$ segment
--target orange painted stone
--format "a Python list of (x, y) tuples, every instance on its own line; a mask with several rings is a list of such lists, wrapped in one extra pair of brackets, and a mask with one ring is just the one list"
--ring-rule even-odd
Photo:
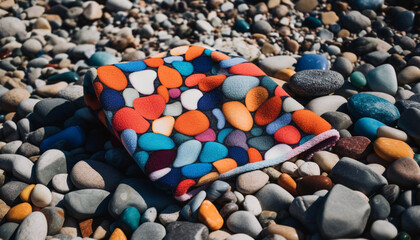
[(292, 76), (296, 73), (294, 70), (290, 69), (282, 69), (278, 71), (275, 74), (275, 78), (277, 78), (285, 81), (289, 81)]
[(281, 86), (277, 86), (274, 92), (275, 96), (277, 96), (281, 97), (285, 96), (289, 97), (290, 96)]
[(100, 81), (110, 88), (115, 89), (113, 90), (121, 91), (125, 89), (127, 85), (127, 79), (123, 72), (117, 67), (112, 65), (106, 65), (108, 66), (103, 66), (98, 68), (97, 70), (97, 74)]
[(406, 143), (400, 140), (393, 139), (384, 137), (380, 137), (378, 138), (377, 138), (373, 145), (375, 153), (381, 158), (388, 162), (392, 162), (398, 159), (398, 158), (405, 157), (414, 158), (414, 153), (411, 147)]
[(175, 127), (174, 125), (175, 130), (183, 134), (190, 136), (194, 136), (199, 134), (203, 132), (209, 128), (210, 123), (206, 115), (199, 111), (195, 110), (191, 110), (184, 113), (179, 116), (175, 121)]
[(325, 120), (313, 112), (308, 110), (302, 109), (303, 110), (298, 110), (293, 113), (292, 115), (292, 119), (300, 129), (306, 133), (316, 135), (320, 134), (331, 129), (331, 125)]
[(187, 45), (185, 46), (181, 46), (174, 48), (170, 50), (170, 54), (173, 56), (177, 56), (185, 54), (189, 48), (189, 46)]
[(201, 205), (198, 212), (198, 218), (200, 222), (204, 224), (211, 230), (218, 230), (223, 227), (224, 221), (222, 217), (215, 206), (214, 207), (213, 203), (208, 200), (204, 200)]
[(165, 86), (161, 85), (157, 88), (157, 93), (161, 96), (162, 96), (166, 104), (167, 102), (168, 104), (169, 98), (170, 98), (168, 89)]
[(159, 67), (163, 65), (164, 64), (164, 60), (161, 58), (157, 57), (155, 58), (151, 58), (143, 60), (147, 66), (152, 67)]
[(192, 46), (186, 51), (185, 55), (185, 59), (186, 61), (190, 61), (200, 56), (201, 56), (205, 49), (204, 47), (198, 46)]
[(93, 222), (93, 218), (92, 218), (79, 222), (79, 226), (82, 237), (85, 238), (89, 237), (93, 232), (93, 227), (92, 229)]
[(163, 97), (157, 94), (156, 94), (148, 96), (137, 98), (133, 101), (133, 105), (134, 109), (140, 113), (143, 117), (149, 120), (154, 120), (160, 117), (163, 112), (165, 108), (165, 101)]
[(14, 222), (19, 223), (23, 221), (31, 212), (32, 214), (32, 207), (30, 203), (24, 202), (25, 203), (21, 203), (11, 208), (8, 213), (7, 212), (6, 219), (10, 222)]
[(20, 194), (20, 199), (24, 202), (29, 202), (30, 200), (30, 196), (34, 188), (35, 188), (35, 184), (31, 184), (29, 185), (22, 190)]
[(112, 125), (115, 130), (117, 131), (121, 131), (125, 129), (131, 128), (132, 129), (137, 133), (143, 133), (147, 131), (150, 126), (150, 123), (143, 118), (139, 112), (133, 109), (128, 107), (124, 107), (117, 111), (113, 117), (112, 121)]
[(198, 74), (193, 74), (189, 76), (185, 79), (185, 85), (188, 87), (192, 87), (198, 85), (200, 80), (206, 77), (206, 75), (201, 73), (196, 73)]
[(250, 131), (253, 125), (253, 119), (249, 111), (248, 110), (241, 102), (237, 101), (230, 101), (232, 102), (227, 102), (223, 104), (222, 109), (224, 115), (227, 121), (234, 127), (238, 129), (244, 131)]
[(246, 63), (235, 64), (237, 65), (232, 66), (229, 70), (230, 73), (239, 75), (256, 76), (266, 76), (266, 74), (258, 67), (254, 64), (249, 62), (244, 62)]
[(176, 70), (172, 68), (163, 65), (158, 68), (158, 77), (160, 81), (162, 84), (163, 85), (168, 88), (177, 88), (181, 86), (183, 82), (183, 80), (179, 72)]
[(291, 125), (287, 125), (283, 127), (282, 127), (279, 129), (274, 133), (274, 137), (277, 142), (283, 143), (291, 145), (299, 143), (300, 139), (301, 139), (301, 135), (298, 129)]
[(213, 162), (213, 165), (217, 170), (220, 174), (222, 174), (231, 170), (235, 169), (237, 166), (237, 164), (235, 160), (231, 158), (226, 158)]
[(252, 112), (257, 110), (261, 105), (262, 104), (268, 99), (269, 95), (268, 91), (264, 87), (260, 86), (259, 86), (252, 88), (246, 95), (245, 100), (245, 104), (248, 110)]
[(209, 173), (201, 177), (198, 181), (195, 186), (198, 187), (214, 181), (218, 179), (219, 175), (217, 172), (213, 172)]
[(217, 51), (213, 51), (210, 55), (210, 57), (211, 57), (213, 61), (218, 62), (222, 61), (223, 60), (229, 59), (232, 58), (227, 55), (223, 53)]
[(110, 240), (127, 240), (127, 238), (123, 231), (119, 228), (116, 228), (111, 235), (109, 239)]
[(261, 153), (255, 148), (250, 147), (247, 152), (248, 152), (249, 162), (251, 163), (258, 162), (263, 160)]
[(286, 190), (291, 194), (294, 196), (296, 196), (298, 195), (297, 190), (297, 185), (293, 178), (288, 174), (286, 173), (282, 173), (278, 179), (277, 182), (277, 184)]
[(280, 97), (274, 96), (269, 99), (262, 104), (258, 109), (255, 114), (254, 119), (255, 119), (255, 123), (262, 126), (270, 123), (276, 119), (279, 115), (281, 111), (282, 105), (282, 101)]
[(200, 79), (200, 80), (198, 84), (200, 90), (203, 91), (210, 91), (218, 87), (223, 83), (226, 78), (226, 76), (224, 75), (212, 75), (214, 76), (210, 76)]

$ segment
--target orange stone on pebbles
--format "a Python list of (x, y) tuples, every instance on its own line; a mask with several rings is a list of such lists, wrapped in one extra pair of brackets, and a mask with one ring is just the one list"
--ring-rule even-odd
[(306, 133), (316, 135), (318, 135), (322, 133), (331, 129), (331, 125), (325, 120), (313, 112), (308, 110), (302, 109), (303, 110), (298, 110), (293, 113), (292, 115), (292, 119), (299, 128)]
[(97, 70), (97, 74), (100, 81), (110, 88), (115, 89), (113, 90), (121, 91), (125, 89), (127, 85), (127, 79), (123, 72), (117, 67), (112, 65), (106, 65), (108, 66), (103, 66), (98, 68)]
[(109, 239), (110, 240), (127, 240), (127, 238), (123, 231), (119, 228), (116, 228), (111, 235)]
[(217, 172), (211, 172), (201, 177), (198, 181), (196, 185), (196, 187), (202, 186), (206, 184), (214, 181), (218, 179), (219, 175)]
[(297, 190), (297, 185), (293, 178), (288, 174), (286, 173), (282, 173), (278, 179), (277, 182), (277, 184), (286, 190), (291, 194), (294, 196), (296, 196), (298, 195)]
[(224, 221), (222, 217), (215, 206), (214, 207), (213, 203), (208, 200), (204, 200), (201, 205), (198, 212), (198, 217), (199, 221), (206, 225), (210, 230), (218, 230), (223, 227)]
[(405, 157), (414, 158), (414, 152), (410, 146), (406, 143), (400, 140), (393, 139), (384, 137), (380, 137), (375, 140), (374, 145), (373, 143), (375, 153), (381, 158), (388, 162), (392, 162), (402, 157)]
[(230, 67), (229, 72), (233, 74), (241, 75), (254, 76), (266, 76), (266, 74), (258, 67), (254, 64), (249, 62), (244, 62), (246, 63), (242, 63), (234, 65), (235, 66)]
[(213, 162), (213, 166), (217, 169), (220, 174), (222, 174), (234, 169), (237, 167), (237, 164), (235, 160), (231, 158), (226, 158)]
[(16, 205), (10, 209), (6, 216), (6, 219), (10, 222), (14, 222), (19, 223), (23, 221), (32, 211), (33, 210), (31, 204), (25, 202)]
[(149, 58), (144, 60), (143, 60), (147, 66), (152, 67), (156, 67), (154, 68), (162, 66), (164, 64), (164, 60), (161, 58)]
[(250, 147), (248, 150), (249, 163), (251, 163), (258, 162), (263, 160), (261, 153), (255, 148)]
[(246, 95), (245, 100), (245, 104), (248, 110), (251, 112), (255, 111), (268, 99), (269, 95), (268, 91), (264, 87), (260, 86), (259, 86), (252, 88)]
[(224, 115), (227, 121), (234, 127), (238, 129), (244, 131), (250, 131), (253, 125), (253, 119), (249, 111), (248, 110), (241, 102), (237, 101), (230, 101), (232, 102), (227, 102), (223, 104), (222, 109)]
[(199, 134), (203, 132), (209, 128), (210, 124), (209, 120), (205, 114), (199, 111), (195, 110), (191, 110), (186, 112), (182, 114), (175, 120), (175, 124), (174, 126), (175, 130), (176, 130), (181, 133), (190, 136), (194, 136)]
[(291, 125), (287, 125), (283, 127), (282, 127), (279, 129), (274, 133), (274, 137), (277, 142), (283, 143), (291, 145), (299, 143), (300, 139), (301, 139), (301, 135), (298, 129)]
[(223, 60), (229, 59), (232, 58), (227, 55), (223, 53), (217, 51), (213, 51), (210, 55), (210, 57), (211, 57), (213, 61), (218, 62), (222, 61)]

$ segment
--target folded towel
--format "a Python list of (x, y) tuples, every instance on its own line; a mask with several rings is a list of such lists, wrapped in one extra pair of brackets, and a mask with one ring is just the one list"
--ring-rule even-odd
[(328, 148), (338, 140), (339, 134), (321, 117), (306, 109), (290, 96), (257, 66), (243, 58), (230, 56), (217, 50), (198, 46), (181, 46), (164, 53), (141, 60), (98, 67), (96, 75), (93, 70), (85, 78), (85, 101), (107, 128), (119, 139), (138, 165), (156, 186), (171, 192), (178, 201), (185, 201), (217, 179), (226, 179), (242, 173), (275, 165), (299, 155), (306, 160), (310, 160), (314, 152)]

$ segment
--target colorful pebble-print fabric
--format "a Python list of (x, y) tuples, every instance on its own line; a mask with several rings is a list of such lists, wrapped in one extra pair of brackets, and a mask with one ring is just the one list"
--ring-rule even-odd
[(314, 113), (305, 109), (292, 98), (257, 66), (240, 57), (231, 57), (219, 51), (199, 46), (182, 46), (161, 54), (142, 60), (99, 67), (97, 71), (97, 77), (91, 81), (85, 79), (85, 101), (97, 114), (99, 118), (121, 142), (147, 176), (159, 187), (172, 192), (177, 200), (185, 201), (217, 179), (225, 179), (241, 173), (275, 165), (300, 154), (307, 160), (311, 159), (314, 152), (332, 146), (339, 138), (338, 132), (326, 121)]

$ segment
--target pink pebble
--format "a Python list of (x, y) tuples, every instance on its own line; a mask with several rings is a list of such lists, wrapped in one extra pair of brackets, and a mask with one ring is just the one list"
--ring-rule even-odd
[(178, 98), (180, 96), (181, 92), (178, 88), (172, 88), (174, 89), (170, 89), (169, 92), (169, 96), (172, 98)]
[(195, 139), (201, 142), (214, 141), (216, 140), (216, 134), (213, 129), (210, 128), (208, 129), (202, 133), (196, 136), (195, 135)]

